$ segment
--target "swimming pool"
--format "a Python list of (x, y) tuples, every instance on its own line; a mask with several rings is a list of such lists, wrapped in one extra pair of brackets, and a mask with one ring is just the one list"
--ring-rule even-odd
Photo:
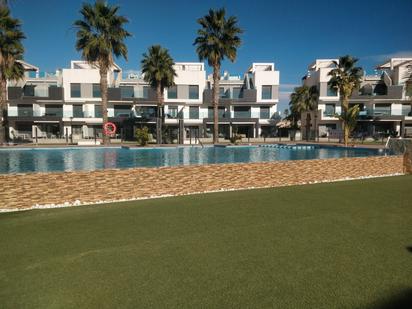
[(94, 170), (114, 168), (153, 167), (202, 164), (260, 162), (268, 161), (318, 159), (349, 157), (359, 157), (385, 155), (385, 153), (376, 149), (327, 147), (316, 146), (311, 149), (297, 149), (275, 148), (252, 146), (234, 146), (232, 147), (174, 147), (152, 148), (136, 148), (126, 149), (118, 147), (86, 148), (75, 147), (71, 148), (28, 148), (0, 149), (0, 174), (85, 170)]

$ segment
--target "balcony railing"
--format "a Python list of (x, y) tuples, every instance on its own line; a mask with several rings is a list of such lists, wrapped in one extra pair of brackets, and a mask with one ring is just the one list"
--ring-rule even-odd
[[(229, 119), (231, 118), (229, 112), (228, 114), (220, 115), (218, 115), (218, 119), (220, 120), (224, 120)], [(211, 115), (209, 112), (208, 117), (210, 119), (214, 119), (214, 117), (213, 112)]]
[(63, 100), (63, 87), (56, 87), (52, 86), (42, 91), (24, 91), (24, 89), (20, 87), (8, 87), (8, 99), (11, 100), (30, 99), (59, 100)]
[[(219, 101), (223, 103), (226, 102), (256, 102), (257, 98), (257, 93), (256, 89), (243, 89), (240, 93), (238, 97), (236, 97), (236, 93), (234, 96), (232, 91), (227, 91), (223, 94), (220, 96)], [(203, 93), (203, 101), (206, 103), (211, 103), (213, 100), (213, 89), (205, 89)]]
[(335, 111), (331, 112), (333, 111), (324, 111), (323, 114), (324, 117), (336, 117), (336, 113)]
[(249, 111), (235, 111), (234, 114), (234, 118), (251, 118), (251, 112)]

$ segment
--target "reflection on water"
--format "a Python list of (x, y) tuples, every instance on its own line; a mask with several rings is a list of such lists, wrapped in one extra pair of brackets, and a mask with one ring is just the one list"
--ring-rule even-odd
[(0, 173), (42, 172), (57, 171), (90, 170), (113, 168), (148, 167), (154, 167), (199, 164), (250, 162), (285, 160), (324, 159), (329, 158), (374, 156), (384, 154), (375, 149), (346, 149), (332, 148), (298, 149), (268, 148), (251, 146), (243, 147), (207, 147), (203, 148), (195, 147), (129, 149), (115, 148), (84, 148), (28, 149), (12, 149), (0, 150)]

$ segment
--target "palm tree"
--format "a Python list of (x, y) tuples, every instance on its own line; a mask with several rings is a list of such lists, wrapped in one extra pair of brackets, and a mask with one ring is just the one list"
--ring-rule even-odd
[(5, 119), (7, 115), (6, 108), (7, 110), (7, 80), (18, 80), (24, 77), (24, 70), (23, 65), (19, 62), (23, 57), (24, 49), (22, 41), (25, 37), (23, 32), (21, 30), (21, 22), (17, 19), (12, 18), (10, 15), (10, 10), (5, 6), (0, 6), (0, 144), (4, 143), (6, 139)]
[[(119, 7), (110, 5), (103, 1), (96, 1), (94, 5), (86, 3), (83, 4), (80, 11), (82, 19), (75, 21), (74, 25), (77, 29), (77, 33), (76, 50), (82, 52), (82, 57), (92, 65), (99, 69), (100, 77), (100, 86), (102, 102), (103, 125), (108, 122), (108, 115), (107, 111), (108, 99), (108, 73), (114, 64), (113, 56), (117, 57), (121, 56), (127, 60), (127, 47), (123, 41), (128, 37), (132, 35), (124, 29), (124, 25), (129, 22), (126, 17), (118, 15)], [(104, 135), (103, 140), (106, 146), (110, 141), (109, 136)]]
[(344, 135), (344, 144), (347, 145), (350, 133), (353, 131), (354, 127), (349, 125), (347, 116), (351, 114), (349, 111), (349, 99), (355, 89), (358, 89), (362, 80), (363, 72), (362, 68), (355, 66), (358, 59), (353, 57), (349, 55), (345, 55), (347, 56), (340, 57), (338, 62), (334, 61), (336, 67), (328, 73), (332, 77), (328, 83), (329, 86), (339, 91), (340, 98), (342, 110), (342, 112), (345, 116), (341, 118), (343, 127)]
[(193, 45), (196, 45), (196, 51), (199, 57), (200, 61), (207, 60), (209, 66), (213, 67), (213, 98), (214, 120), (213, 143), (218, 143), (218, 115), (219, 93), (219, 89), (221, 62), (226, 58), (232, 62), (235, 61), (237, 54), (237, 49), (241, 44), (241, 40), (239, 36), (243, 31), (238, 26), (237, 18), (233, 16), (226, 18), (226, 13), (224, 8), (216, 10), (210, 9), (208, 14), (197, 20), (201, 27), (197, 32), (198, 36), (195, 40)]
[[(343, 111), (338, 117), (345, 125), (346, 130), (349, 132), (348, 136), (348, 138), (351, 131), (352, 133), (355, 128), (356, 128), (358, 116), (360, 110), (359, 105), (355, 105), (355, 106), (350, 107), (346, 110)], [(344, 144), (347, 145), (347, 142)]]
[(308, 86), (304, 85), (299, 87), (294, 88), (294, 92), (290, 96), (290, 101), (289, 106), (290, 104), (291, 115), (293, 126), (297, 127), (297, 123), (300, 119), (303, 112), (307, 112), (306, 117), (306, 139), (309, 140), (311, 121), (311, 116), (309, 112), (315, 110), (316, 105), (318, 98), (318, 90), (316, 86)]
[(144, 53), (141, 63), (144, 80), (149, 83), (152, 88), (156, 91), (157, 103), (157, 116), (156, 129), (157, 143), (162, 144), (162, 126), (164, 122), (164, 89), (174, 85), (174, 78), (176, 74), (174, 67), (174, 62), (167, 49), (164, 48), (159, 45), (154, 45), (148, 48), (148, 54)]

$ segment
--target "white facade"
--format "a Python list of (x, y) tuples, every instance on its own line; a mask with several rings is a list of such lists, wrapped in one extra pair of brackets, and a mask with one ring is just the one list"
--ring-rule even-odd
[[(350, 98), (349, 102), (350, 106), (359, 105), (360, 109), (357, 131), (366, 136), (378, 136), (379, 134), (404, 135), (405, 131), (408, 127), (412, 127), (412, 119), (411, 106), (412, 90), (409, 88), (412, 83), (412, 58), (394, 58), (377, 67), (374, 75), (364, 75), (359, 89), (356, 89)], [(319, 96), (317, 104), (317, 110), (312, 116), (317, 125), (310, 124), (313, 135), (319, 135), (323, 136), (335, 131), (342, 131), (341, 123), (337, 117), (342, 111), (340, 100), (339, 92), (331, 90), (328, 84), (331, 78), (329, 74), (339, 60), (337, 59), (319, 59), (308, 66), (308, 73), (302, 82), (309, 87), (316, 86), (319, 92)], [(306, 120), (302, 116), (302, 126), (307, 127)]]
[[(85, 138), (100, 137), (102, 124), (99, 69), (84, 61), (71, 61), (70, 67), (43, 76), (37, 67), (26, 64), (28, 73), (25, 80), (18, 83), (9, 83), (9, 103), (8, 110), (11, 121), (10, 133), (14, 138), (20, 134), (44, 137), (57, 137), (78, 136)], [(222, 118), (218, 121), (222, 129), (222, 138), (229, 138), (235, 132), (250, 137), (257, 137), (275, 131), (279, 86), (279, 71), (275, 70), (274, 63), (253, 63), (243, 76), (231, 76), (227, 73), (223, 74), (220, 86), (226, 94), (220, 98), (220, 111)], [(204, 62), (177, 62), (174, 67), (176, 71), (175, 86), (164, 91), (164, 101), (165, 127), (172, 133), (179, 130), (181, 142), (194, 136), (210, 137), (213, 120), (211, 78), (206, 76)], [(157, 104), (156, 93), (144, 80), (140, 74), (131, 74), (124, 76), (121, 68), (115, 65), (108, 73), (108, 116), (110, 121), (115, 122), (123, 133), (127, 131), (133, 136), (133, 127), (129, 130), (127, 126), (147, 126), (154, 128)], [(125, 122), (126, 118), (132, 119)]]

